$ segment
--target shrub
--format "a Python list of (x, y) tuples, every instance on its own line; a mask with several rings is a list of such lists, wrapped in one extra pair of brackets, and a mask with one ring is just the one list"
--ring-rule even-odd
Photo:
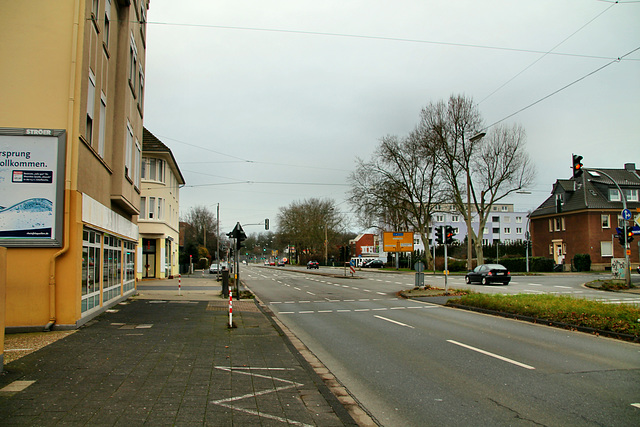
[(578, 271), (590, 271), (591, 267), (591, 262), (590, 255), (588, 254), (576, 254), (573, 259), (573, 264), (574, 268)]

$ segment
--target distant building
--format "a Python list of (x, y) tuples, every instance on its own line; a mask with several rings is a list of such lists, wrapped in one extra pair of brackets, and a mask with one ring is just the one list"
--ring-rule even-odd
[(22, 160), (15, 162), (0, 157), (0, 211), (5, 219), (13, 214), (11, 207), (22, 205), (21, 218), (14, 222), (0, 221), (0, 245), (7, 246), (6, 326), (8, 330), (74, 329), (135, 292), (135, 256), (138, 244), (137, 218), (140, 204), (140, 169), (143, 128), (147, 0), (61, 1), (3, 1), (0, 16), (0, 56), (4, 59), (0, 68), (0, 151), (18, 153)]
[(137, 272), (138, 278), (170, 278), (179, 273), (179, 234), (180, 230), (179, 219), (179, 189), (185, 182), (174, 157), (170, 149), (144, 127), (143, 134), (141, 173), (141, 185), (140, 214), (138, 219), (139, 235), (138, 267)]
[[(570, 269), (575, 254), (590, 254), (593, 269), (610, 269), (612, 259), (625, 257), (624, 249), (616, 237), (616, 229), (622, 221), (623, 196), (635, 219), (639, 215), (640, 203), (639, 197), (640, 187), (640, 175), (634, 163), (628, 163), (621, 169), (601, 169), (604, 174), (593, 169), (583, 169), (583, 175), (575, 179), (558, 179), (554, 185), (550, 197), (530, 214), (533, 255), (553, 258), (556, 264), (564, 264), (566, 270)], [(635, 240), (631, 245), (631, 263), (638, 263), (638, 252), (640, 241), (640, 236), (636, 236)], [(611, 176), (622, 190), (622, 194), (606, 175)]]

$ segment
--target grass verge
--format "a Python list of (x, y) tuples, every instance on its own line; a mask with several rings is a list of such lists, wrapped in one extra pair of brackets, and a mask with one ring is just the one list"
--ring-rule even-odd
[(567, 296), (522, 294), (514, 295), (486, 294), (473, 293), (450, 300), (447, 304), (456, 304), (529, 317), (543, 321), (549, 321), (609, 332), (634, 336), (637, 340), (640, 335), (640, 307), (624, 304), (607, 304), (596, 301), (574, 298)]

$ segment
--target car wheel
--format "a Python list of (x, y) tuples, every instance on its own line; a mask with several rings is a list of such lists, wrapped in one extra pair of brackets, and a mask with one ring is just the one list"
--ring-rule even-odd
[(486, 277), (483, 277), (482, 280), (482, 285), (486, 285), (485, 286), (489, 284), (489, 283)]
[(466, 276), (465, 279), (466, 284), (471, 284), (471, 280), (469, 276)]

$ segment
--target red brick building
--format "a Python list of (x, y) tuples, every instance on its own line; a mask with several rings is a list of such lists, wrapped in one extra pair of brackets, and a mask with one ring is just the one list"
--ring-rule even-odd
[[(634, 217), (627, 225), (636, 225), (634, 220), (640, 213), (640, 171), (636, 170), (635, 163), (625, 164), (624, 169), (583, 169), (583, 174), (577, 178), (557, 180), (549, 198), (530, 214), (530, 227), (533, 256), (552, 257), (557, 264), (564, 264), (564, 269), (569, 271), (575, 254), (590, 254), (593, 270), (604, 270), (610, 268), (612, 258), (625, 258), (625, 252), (617, 237), (616, 229), (622, 222), (623, 196)], [(630, 245), (632, 266), (636, 266), (639, 261), (640, 235), (636, 235), (634, 240)], [(607, 175), (617, 182), (623, 194), (617, 188)]]

